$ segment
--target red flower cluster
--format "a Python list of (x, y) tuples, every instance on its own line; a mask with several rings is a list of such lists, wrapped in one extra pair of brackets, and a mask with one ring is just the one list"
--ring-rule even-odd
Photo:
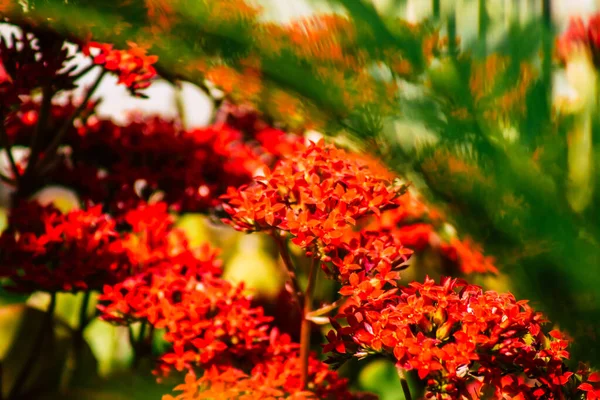
[(239, 230), (246, 231), (262, 231), (271, 232), (276, 229), (293, 234), (293, 242), (307, 250), (307, 254), (327, 258), (327, 253), (337, 248), (347, 226), (355, 225), (357, 219), (372, 214), (380, 214), (382, 210), (396, 207), (396, 200), (402, 188), (394, 185), (389, 174), (384, 175), (376, 173), (368, 163), (336, 147), (319, 142), (314, 143), (282, 160), (272, 171), (266, 170), (264, 177), (256, 177), (252, 184), (244, 186), (239, 190), (231, 188), (223, 198), (225, 210), (231, 215), (231, 219), (223, 220)]
[(588, 52), (592, 58), (596, 66), (600, 66), (600, 13), (589, 18), (587, 26), (580, 17), (572, 18), (566, 31), (561, 37), (557, 39), (557, 51), (559, 57), (563, 62), (567, 60), (574, 50), (578, 49)]
[(359, 295), (353, 296), (352, 301), (337, 318), (345, 320), (348, 325), (344, 327), (334, 320), (335, 331), (330, 332), (325, 350), (337, 353), (342, 359), (345, 355), (365, 355), (372, 352), (393, 354), (399, 368), (417, 371), (420, 379), (425, 380), (429, 398), (454, 399), (467, 395), (471, 385), (476, 383), (480, 394), (492, 389), (497, 397), (521, 395), (524, 399), (561, 398), (563, 387), (572, 375), (563, 363), (569, 355), (566, 349), (568, 343), (557, 330), (545, 335), (542, 329), (544, 320), (541, 314), (533, 311), (524, 301), (516, 301), (512, 295), (492, 292), (453, 279), (444, 279), (440, 285), (428, 278), (423, 284), (414, 282), (402, 289), (382, 292), (377, 300), (365, 300)]
[(581, 378), (581, 382), (576, 388), (585, 393), (585, 400), (593, 400), (600, 399), (600, 372), (591, 372), (586, 365), (581, 365), (577, 373)]
[(140, 95), (138, 91), (150, 86), (150, 80), (156, 76), (156, 71), (153, 66), (157, 61), (159, 57), (152, 55), (147, 55), (145, 49), (141, 48), (132, 42), (128, 42), (129, 49), (125, 50), (114, 49), (113, 45), (104, 43), (90, 42), (83, 46), (82, 50), (85, 55), (92, 56), (94, 64), (102, 66), (105, 70), (113, 72), (118, 75), (118, 83), (124, 85), (135, 95)]
[[(136, 321), (144, 321), (159, 329), (165, 329), (165, 339), (173, 348), (162, 356), (159, 372), (166, 373), (172, 368), (189, 371), (186, 383), (175, 388), (184, 392), (177, 399), (211, 398), (218, 393), (218, 398), (238, 398), (244, 394), (255, 396), (258, 392), (278, 399), (292, 394), (298, 398), (351, 398), (345, 381), (321, 362), (312, 357), (310, 366), (312, 385), (307, 391), (301, 392), (298, 345), (268, 326), (271, 318), (265, 316), (262, 307), (251, 307), (251, 298), (243, 293), (243, 286), (236, 286), (220, 278), (220, 263), (216, 258), (217, 252), (206, 246), (192, 250), (182, 236), (172, 228), (172, 220), (166, 212), (166, 205), (158, 204), (129, 212), (124, 219), (134, 232), (124, 246), (130, 250), (138, 272), (114, 285), (106, 285), (99, 299), (102, 319), (127, 324)], [(194, 370), (198, 366), (205, 373), (196, 381)]]
[(101, 212), (101, 206), (92, 207), (85, 210), (77, 210), (64, 214), (52, 206), (42, 206), (35, 202), (25, 202), (11, 209), (9, 219), (9, 228), (4, 231), (0, 237), (0, 276), (11, 280), (9, 287), (15, 290), (27, 292), (42, 290), (51, 292), (60, 291), (93, 290), (101, 288), (105, 284), (118, 281), (126, 276), (130, 269), (129, 257), (116, 231), (116, 222)]
[(113, 285), (105, 285), (99, 308), (105, 320), (126, 324), (136, 321), (146, 321), (159, 329), (166, 329), (165, 339), (173, 345), (173, 349), (162, 357), (162, 369), (166, 372), (172, 367), (181, 370), (198, 365), (206, 366), (216, 362), (227, 364), (232, 360), (263, 348), (261, 344), (268, 339), (266, 332), (270, 319), (264, 316), (262, 309), (250, 307), (250, 298), (243, 294), (243, 286), (235, 286), (219, 277), (221, 270), (216, 251), (207, 246), (191, 250), (182, 234), (172, 228), (173, 220), (168, 214), (164, 203), (129, 212), (124, 219), (132, 228), (134, 233), (126, 245), (131, 251), (138, 272)]
[(303, 391), (300, 377), (298, 345), (291, 342), (289, 336), (278, 334), (277, 330), (272, 330), (264, 353), (259, 360), (255, 360), (251, 369), (246, 372), (242, 369), (230, 366), (213, 366), (207, 369), (202, 377), (197, 378), (191, 370), (186, 377), (185, 383), (178, 386), (174, 390), (182, 393), (175, 396), (165, 395), (162, 400), (189, 400), (218, 398), (223, 399), (321, 399), (371, 399), (362, 393), (353, 394), (348, 391), (346, 379), (340, 378), (336, 372), (329, 369), (327, 365), (315, 358), (314, 354), (309, 357), (309, 378), (311, 385)]
[(395, 237), (405, 246), (417, 252), (421, 252), (428, 248), (437, 251), (449, 262), (451, 272), (466, 275), (474, 273), (484, 274), (489, 273), (497, 274), (498, 270), (494, 263), (494, 258), (484, 255), (481, 245), (468, 238), (449, 237), (443, 232), (445, 223), (441, 213), (433, 208), (429, 207), (418, 195), (409, 191), (398, 199), (398, 208), (384, 212), (381, 217), (372, 221), (367, 225), (367, 229), (379, 232), (384, 232)]

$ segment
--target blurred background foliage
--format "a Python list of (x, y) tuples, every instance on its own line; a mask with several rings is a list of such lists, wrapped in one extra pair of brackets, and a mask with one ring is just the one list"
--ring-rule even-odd
[[(600, 154), (597, 71), (593, 66), (571, 72), (555, 57), (555, 39), (565, 20), (565, 1), (535, 0), (392, 0), (371, 2), (364, 0), (261, 1), (262, 9), (243, 8), (240, 1), (158, 1), (30, 0), (3, 9), (10, 19), (58, 30), (74, 39), (90, 37), (124, 47), (129, 40), (149, 48), (149, 52), (158, 55), (160, 76), (175, 84), (185, 80), (203, 88), (217, 106), (223, 101), (247, 102), (261, 110), (274, 125), (293, 131), (317, 130), (357, 149), (374, 153), (446, 212), (455, 228), (480, 240), (487, 253), (494, 256), (502, 273), (497, 277), (474, 278), (487, 288), (512, 291), (518, 298), (527, 299), (574, 338), (572, 360), (600, 365), (600, 350), (596, 344), (600, 329), (600, 217), (597, 210)], [(75, 354), (64, 338), (75, 330), (81, 296), (59, 295), (52, 343), (41, 344), (41, 350), (54, 353), (30, 381), (41, 380), (52, 386), (77, 382), (73, 398), (106, 399), (154, 398), (165, 391), (156, 387), (148, 365), (127, 373), (134, 352), (129, 345), (127, 328), (113, 327), (95, 320), (86, 327), (84, 345)], [(260, 236), (245, 236), (222, 227), (206, 216), (186, 215), (179, 222), (194, 243), (209, 241), (222, 249), (228, 278), (246, 281), (250, 289), (276, 304), (282, 283), (271, 242)], [(0, 343), (5, 389), (21, 350), (37, 344), (28, 334), (41, 319), (40, 308), (49, 300), (34, 294), (23, 307), (19, 296), (0, 293)], [(361, 369), (356, 384), (387, 399), (397, 398), (397, 376), (391, 363), (377, 359)], [(317, 13), (331, 13), (342, 17), (314, 23), (311, 36), (300, 28), (289, 29), (297, 15), (309, 16)], [(62, 371), (50, 363), (84, 356), (88, 370)], [(421, 277), (433, 261), (422, 258), (420, 268), (407, 270), (406, 280)], [(324, 284), (319, 297), (326, 300), (336, 288)]]

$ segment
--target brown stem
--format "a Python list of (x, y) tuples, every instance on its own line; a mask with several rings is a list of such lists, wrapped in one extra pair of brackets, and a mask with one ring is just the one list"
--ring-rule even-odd
[(3, 372), (2, 365), (0, 362), (0, 400), (2, 400), (4, 399), (3, 392), (3, 386), (2, 382), (3, 378)]
[(408, 382), (405, 376), (404, 369), (398, 366), (396, 366), (398, 375), (400, 379), (401, 385), (403, 392), (405, 400), (412, 400), (412, 398), (409, 387)]
[(316, 280), (317, 270), (319, 266), (319, 259), (313, 258), (309, 272), (308, 282), (304, 297), (304, 306), (302, 316), (300, 350), (301, 376), (302, 388), (306, 389), (308, 382), (308, 373), (310, 346), (311, 332), (312, 322), (306, 317), (311, 313), (312, 298)]
[[(14, 159), (12, 152), (12, 147), (8, 135), (4, 126), (3, 117), (2, 119), (2, 123), (0, 123), (0, 142), (2, 146), (7, 153), (8, 158), (14, 175), (14, 181), (18, 181), (20, 178), (18, 167)], [(6, 177), (9, 179), (11, 178)]]
[(44, 341), (45, 334), (48, 327), (52, 328), (53, 315), (56, 304), (56, 294), (51, 292), (51, 299), (43, 321), (41, 323), (40, 329), (37, 335), (36, 340), (26, 361), (23, 367), (16, 378), (7, 398), (11, 400), (18, 398), (20, 390), (21, 390), (23, 385), (29, 377), (29, 374), (36, 361), (40, 355)]
[(71, 79), (75, 81), (79, 79), (88, 73), (93, 69), (99, 65), (96, 64), (92, 64), (86, 67), (76, 74), (71, 76)]
[(88, 90), (83, 100), (75, 110), (67, 121), (65, 121), (44, 152), (44, 158), (38, 162), (36, 168), (40, 169), (40, 174), (43, 175), (46, 171), (47, 167), (52, 164), (52, 158), (68, 132), (70, 127), (72, 127), (74, 121), (84, 109), (87, 105), (91, 97), (101, 82), (106, 73), (103, 69), (96, 80)]
[(52, 104), (53, 93), (50, 86), (47, 85), (42, 88), (42, 97), (39, 114), (38, 115), (38, 120), (33, 133), (30, 143), (30, 156), (23, 176), (28, 178), (33, 172), (34, 168), (40, 153), (40, 137), (46, 127)]
[(292, 294), (296, 303), (298, 306), (299, 310), (301, 310), (302, 304), (302, 299), (301, 301), (302, 293), (298, 284), (297, 278), (295, 273), (295, 269), (290, 256), (288, 247), (283, 238), (278, 231), (274, 231), (271, 236), (273, 237), (276, 242), (278, 246), (280, 255), (285, 266), (285, 272), (288, 277), (288, 281), (292, 288)]

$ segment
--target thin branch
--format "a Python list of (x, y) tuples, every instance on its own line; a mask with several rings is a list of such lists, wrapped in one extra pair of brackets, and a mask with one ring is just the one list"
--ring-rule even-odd
[(17, 183), (20, 178), (19, 170), (12, 153), (12, 146), (10, 140), (8, 136), (2, 118), (2, 123), (0, 123), (0, 142), (2, 146), (5, 150), (11, 166), (14, 176), (14, 181)]
[(5, 175), (0, 173), (0, 180), (6, 183), (15, 186), (17, 182), (9, 177)]
[(88, 308), (91, 295), (91, 290), (90, 292), (89, 290), (84, 292), (84, 294), (81, 305), (79, 316), (79, 327), (78, 329), (81, 334), (84, 330), (89, 323), (90, 319), (88, 316), (87, 310)]
[(308, 384), (308, 369), (310, 348), (312, 321), (306, 317), (311, 311), (311, 306), (313, 293), (316, 281), (317, 271), (319, 267), (320, 260), (316, 258), (313, 258), (309, 272), (308, 282), (304, 297), (304, 305), (301, 326), (300, 356), (301, 368), (301, 380), (302, 388), (305, 389)]
[(321, 316), (328, 313), (341, 306), (346, 299), (342, 297), (331, 304), (325, 305), (320, 308), (310, 312), (306, 314), (307, 318), (318, 317), (316, 316)]
[(75, 81), (79, 79), (88, 73), (93, 69), (99, 65), (95, 64), (92, 64), (87, 67), (86, 67), (82, 70), (76, 74), (71, 76), (71, 79), (75, 80)]
[(291, 286), (291, 291), (295, 301), (301, 311), (302, 303), (302, 293), (299, 287), (296, 275), (294, 266), (291, 259), (288, 248), (282, 237), (278, 231), (274, 231), (271, 236), (273, 237), (276, 242), (278, 246), (280, 255), (285, 266), (286, 274), (288, 277), (288, 281)]
[(74, 121), (84, 109), (87, 105), (91, 97), (101, 82), (107, 71), (103, 70), (87, 92), (83, 100), (82, 101), (70, 117), (61, 127), (53, 139), (44, 152), (45, 157), (36, 164), (42, 176), (46, 172), (45, 170), (48, 165), (53, 163), (50, 161), (68, 132), (70, 127), (72, 127)]
[(8, 398), (9, 400), (13, 400), (18, 398), (23, 385), (26, 382), (30, 375), (31, 370), (40, 354), (43, 347), (44, 340), (46, 331), (48, 328), (52, 329), (53, 316), (56, 304), (56, 293), (51, 293), (50, 303), (46, 312), (45, 317), (42, 322), (35, 341), (28, 357), (23, 367), (17, 376), (9, 393)]
[(40, 138), (42, 131), (46, 128), (48, 117), (50, 113), (51, 104), (53, 93), (50, 86), (47, 85), (42, 88), (42, 97), (40, 109), (38, 116), (38, 120), (31, 139), (30, 142), (30, 154), (26, 169), (23, 175), (28, 178), (32, 173), (37, 162), (40, 152)]
[(185, 108), (185, 104), (183, 94), (183, 85), (182, 81), (177, 80), (174, 84), (175, 87), (174, 96), (175, 107), (178, 115), (179, 120), (183, 128), (186, 129), (188, 128), (188, 122), (186, 113)]

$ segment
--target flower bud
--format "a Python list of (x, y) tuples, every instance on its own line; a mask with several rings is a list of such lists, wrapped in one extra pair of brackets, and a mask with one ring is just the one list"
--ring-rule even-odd
[(454, 325), (454, 321), (450, 320), (448, 320), (442, 325), (438, 328), (436, 334), (436, 338), (440, 340), (443, 340), (449, 337), (451, 331)]
[(441, 308), (438, 308), (435, 312), (433, 316), (433, 322), (438, 326), (442, 325), (447, 319), (447, 314), (445, 310)]
[(433, 329), (433, 325), (430, 320), (426, 317), (425, 316), (421, 318), (418, 324), (419, 327), (423, 332), (428, 333), (432, 331)]

